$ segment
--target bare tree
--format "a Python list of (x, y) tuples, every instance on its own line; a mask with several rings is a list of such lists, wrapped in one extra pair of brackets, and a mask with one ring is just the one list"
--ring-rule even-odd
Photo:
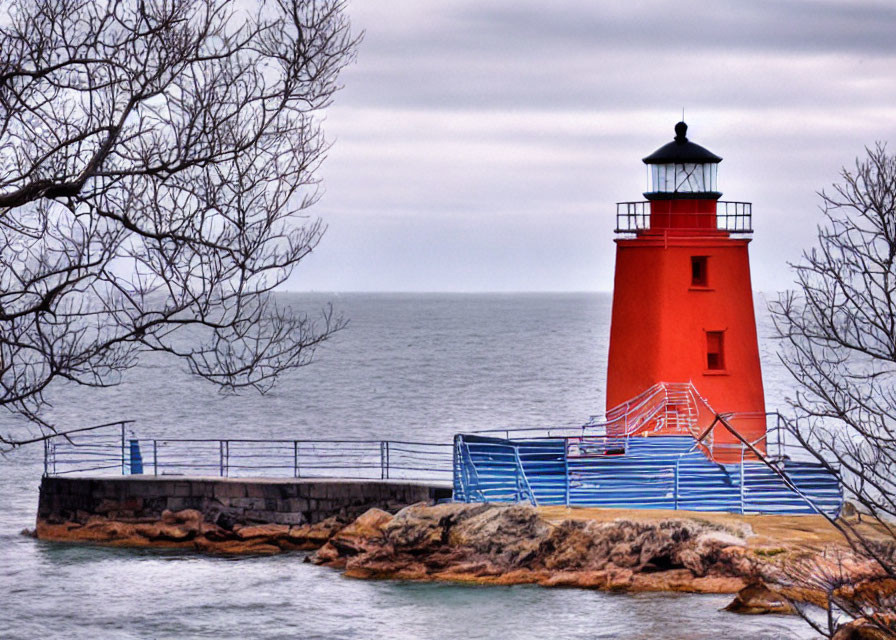
[[(847, 550), (838, 545), (830, 545), (819, 550), (805, 551), (784, 557), (779, 565), (770, 564), (760, 570), (761, 577), (791, 604), (796, 612), (821, 636), (831, 638), (893, 638), (893, 612), (896, 607), (896, 591), (892, 580), (883, 573), (878, 563), (866, 554)], [(868, 537), (869, 544), (878, 545), (878, 553), (889, 554), (891, 561), (896, 560), (896, 550), (891, 545), (881, 544)], [(825, 615), (818, 616), (818, 608), (824, 610)], [(844, 628), (851, 621), (851, 627)]]
[(230, 390), (245, 386), (265, 391), (283, 371), (308, 363), (315, 347), (344, 323), (327, 308), (316, 319), (278, 306), (271, 293), (320, 241), (324, 226), (301, 213), (319, 197), (315, 172), (327, 149), (317, 117), (338, 88), (338, 73), (352, 60), (358, 39), (351, 34), (342, 0), (278, 0), (234, 3), (227, 0), (12, 0), (0, 24), (0, 405), (40, 422), (46, 387), (58, 380), (93, 386), (112, 385), (145, 351), (164, 352), (184, 359), (193, 373)]
[[(860, 559), (870, 560), (876, 568), (873, 579), (879, 587), (889, 591), (879, 602), (893, 602), (896, 573), (896, 369), (896, 160), (880, 142), (850, 170), (844, 169), (832, 192), (821, 192), (825, 221), (819, 228), (817, 246), (804, 253), (801, 262), (795, 265), (797, 291), (784, 294), (770, 305), (778, 336), (783, 340), (781, 359), (797, 382), (794, 395), (789, 400), (795, 414), (789, 429), (803, 448), (839, 477), (847, 497), (865, 514), (858, 519), (841, 519), (838, 524)], [(896, 635), (896, 620), (889, 609), (875, 609), (868, 576), (861, 572), (852, 574), (838, 571), (835, 577), (819, 576), (837, 607), (849, 615), (864, 614), (884, 633)]]

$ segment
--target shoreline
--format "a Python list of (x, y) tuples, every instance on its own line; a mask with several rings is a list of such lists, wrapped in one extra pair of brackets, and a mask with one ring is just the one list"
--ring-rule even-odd
[(269, 555), (292, 551), (314, 551), (305, 560), (342, 571), (346, 577), (361, 579), (394, 579), (496, 585), (530, 584), (627, 592), (675, 592), (748, 595), (735, 611), (784, 613), (791, 610), (782, 597), (821, 605), (819, 594), (774, 587), (780, 582), (782, 560), (821, 553), (825, 548), (849, 549), (836, 530), (820, 516), (779, 516), (648, 510), (546, 507), (536, 508), (526, 505), (448, 503), (437, 505), (421, 503), (399, 509), (395, 515), (374, 507), (356, 518), (336, 515), (314, 525), (248, 524), (227, 528), (208, 522), (198, 510), (165, 511), (159, 520), (117, 518), (92, 515), (82, 522), (49, 522), (40, 518), (32, 535), (41, 540), (120, 547), (185, 549), (207, 554)]

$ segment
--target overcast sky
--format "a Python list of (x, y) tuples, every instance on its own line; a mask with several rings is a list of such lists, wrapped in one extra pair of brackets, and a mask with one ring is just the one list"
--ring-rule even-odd
[(319, 249), (298, 267), (289, 284), (292, 290), (345, 291), (610, 291), (613, 284), (615, 202), (642, 199), (646, 180), (641, 158), (672, 139), (683, 107), (691, 139), (723, 157), (718, 181), (725, 200), (753, 201), (754, 240), (751, 249), (754, 290), (780, 290), (792, 282), (786, 264), (813, 242), (820, 217), (816, 192), (837, 180), (839, 170), (879, 139), (896, 151), (896, 3), (859, 0), (782, 2), (777, 0), (615, 2), (488, 0), (350, 0), (349, 11), (355, 28), (366, 32), (355, 64), (343, 74), (345, 87), (328, 113), (325, 128), (334, 145), (321, 172), (326, 192), (314, 210), (330, 227)]

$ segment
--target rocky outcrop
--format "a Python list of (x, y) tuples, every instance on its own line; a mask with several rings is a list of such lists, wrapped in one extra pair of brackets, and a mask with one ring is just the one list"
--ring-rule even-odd
[(525, 505), (502, 506), (491, 504), (446, 504), (434, 506), (412, 505), (393, 516), (373, 509), (338, 533), (311, 558), (316, 563), (344, 569), (347, 576), (362, 578), (399, 578), (421, 580), (448, 580), (503, 584), (535, 583), (547, 586), (572, 586), (632, 591), (676, 591), (733, 593), (743, 588), (754, 571), (750, 557), (744, 553), (745, 542), (738, 533), (713, 524), (683, 519), (649, 523), (620, 520), (615, 522), (565, 521), (555, 526), (542, 519), (535, 508)]
[(160, 519), (112, 519), (98, 515), (89, 516), (85, 520), (56, 523), (41, 519), (37, 523), (34, 535), (41, 540), (76, 542), (128, 547), (159, 547), (193, 549), (201, 552), (220, 554), (275, 554), (284, 551), (317, 549), (347, 524), (346, 519), (333, 517), (313, 525), (287, 525), (277, 524), (247, 525), (207, 521), (199, 510), (186, 509), (177, 512), (163, 511)]

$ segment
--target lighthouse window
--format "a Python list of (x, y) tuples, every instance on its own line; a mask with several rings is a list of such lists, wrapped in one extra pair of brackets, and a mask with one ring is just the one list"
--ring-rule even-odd
[(655, 192), (676, 193), (715, 192), (717, 188), (717, 165), (713, 163), (670, 163), (666, 164), (648, 164), (650, 186), (648, 190)]
[(720, 331), (706, 331), (707, 345), (707, 370), (720, 370), (724, 369), (724, 364), (723, 341), (724, 332)]
[(707, 269), (707, 256), (691, 256), (691, 286), (704, 287), (708, 286)]

